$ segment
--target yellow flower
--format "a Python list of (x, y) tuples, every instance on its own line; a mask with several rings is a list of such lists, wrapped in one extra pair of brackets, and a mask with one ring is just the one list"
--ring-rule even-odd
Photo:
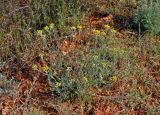
[(76, 30), (76, 28), (77, 27), (73, 26), (72, 25), (71, 30)]
[(99, 30), (93, 30), (93, 33), (96, 35), (100, 35), (101, 31)]
[(106, 62), (102, 62), (103, 69), (104, 68), (108, 67), (107, 66), (107, 63)]
[(41, 30), (37, 30), (37, 35), (42, 36), (43, 35), (43, 31)]
[(52, 23), (49, 25), (50, 29), (53, 29), (54, 27), (54, 23)]
[(39, 53), (39, 56), (42, 60), (44, 56), (44, 54), (43, 53)]
[(43, 68), (42, 66), (42, 71), (46, 72), (50, 69), (49, 68), (46, 64)]
[(46, 26), (45, 25), (44, 30), (48, 31), (50, 29), (48, 28), (50, 27)]
[(117, 76), (111, 76), (113, 77), (109, 77), (109, 81), (113, 81), (114, 82), (118, 80)]
[(107, 24), (103, 26), (105, 27), (103, 28), (109, 29), (111, 27)]
[(89, 82), (88, 81), (87, 77), (83, 77), (83, 81), (85, 82)]
[(84, 27), (82, 25), (78, 25), (77, 28), (78, 29), (82, 29)]
[(35, 64), (33, 64), (32, 67), (33, 70), (37, 70), (38, 68), (39, 67)]
[(60, 82), (56, 82), (55, 87), (57, 88), (61, 86), (61, 83)]
[(116, 33), (116, 30), (115, 29), (111, 29), (111, 33)]
[(105, 20), (109, 20), (109, 17), (108, 16), (106, 17), (102, 18)]

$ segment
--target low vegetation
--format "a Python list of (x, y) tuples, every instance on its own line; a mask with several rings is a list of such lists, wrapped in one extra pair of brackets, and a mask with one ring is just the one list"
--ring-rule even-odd
[(72, 114), (91, 115), (108, 115), (112, 114), (143, 115), (158, 115), (160, 112), (160, 99), (159, 95), (160, 91), (160, 29), (160, 2), (157, 0), (105, 0), (42, 0), (9, 0), (0, 2), (0, 52), (0, 114), (5, 115), (46, 115), (68, 115)]

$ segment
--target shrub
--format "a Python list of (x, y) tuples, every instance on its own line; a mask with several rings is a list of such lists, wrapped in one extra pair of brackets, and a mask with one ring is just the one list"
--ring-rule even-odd
[(160, 20), (159, 22), (160, 16), (160, 2), (157, 0), (140, 0), (138, 8), (136, 12), (135, 13), (134, 18), (134, 22), (138, 27), (139, 23), (141, 25), (141, 29), (146, 30), (151, 33), (155, 35), (160, 33)]

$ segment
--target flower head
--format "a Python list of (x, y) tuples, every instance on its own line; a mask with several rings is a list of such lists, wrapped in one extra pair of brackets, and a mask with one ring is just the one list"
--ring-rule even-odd
[(100, 35), (101, 31), (99, 30), (93, 30), (93, 33), (96, 35)]
[(37, 30), (36, 33), (37, 31), (37, 35), (42, 36), (43, 35), (43, 31), (41, 30)]
[(72, 25), (71, 30), (76, 30), (76, 28), (77, 27), (73, 26)]
[(85, 82), (89, 82), (88, 81), (87, 77), (83, 77), (83, 81)]
[(61, 83), (60, 82), (56, 82), (55, 87), (57, 88), (61, 86)]
[(54, 23), (51, 23), (49, 26), (50, 29), (53, 29), (54, 27)]
[(116, 33), (116, 30), (115, 29), (111, 29), (111, 33)]
[(48, 72), (49, 68), (46, 64), (45, 66), (42, 67), (42, 71), (47, 72)]
[(42, 60), (44, 56), (44, 54), (43, 53), (39, 53), (39, 56)]
[(102, 62), (103, 69), (104, 68), (105, 68), (109, 65), (105, 62)]
[(35, 64), (33, 64), (32, 67), (33, 70), (37, 70), (38, 68), (39, 67)]
[(50, 29), (48, 28), (50, 27), (46, 26), (45, 25), (44, 30), (48, 31)]
[(78, 29), (82, 29), (84, 27), (82, 25), (78, 25), (77, 28)]
[(109, 29), (111, 27), (107, 24), (103, 26), (105, 27), (103, 28)]
[(113, 81), (114, 82), (118, 80), (117, 76), (111, 76), (113, 77), (109, 77), (109, 81)]

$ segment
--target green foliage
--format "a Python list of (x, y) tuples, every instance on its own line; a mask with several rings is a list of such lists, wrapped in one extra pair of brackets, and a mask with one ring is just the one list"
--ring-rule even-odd
[[(126, 64), (125, 63), (127, 57), (125, 49), (119, 47), (113, 48), (113, 46), (118, 44), (118, 39), (117, 41), (114, 35), (110, 35), (110, 39), (109, 37), (107, 40), (105, 36), (92, 36), (89, 41), (95, 44), (92, 46), (86, 46), (84, 54), (84, 49), (80, 50), (76, 50), (72, 52), (74, 54), (69, 54), (63, 55), (59, 52), (55, 51), (53, 52), (56, 56), (55, 60), (51, 63), (51, 68), (55, 68), (48, 75), (48, 80), (52, 90), (53, 94), (54, 95), (62, 100), (69, 100), (82, 98), (80, 99), (84, 100), (88, 99), (90, 96), (88, 89), (90, 89), (90, 87), (102, 88), (107, 88), (110, 83), (115, 81), (125, 74), (123, 74), (123, 72), (127, 73), (127, 69), (125, 69)], [(110, 77), (114, 77), (114, 79), (110, 81)], [(121, 60), (125, 64), (121, 65)]]
[(54, 96), (55, 94), (57, 98), (58, 97), (60, 100), (64, 101), (65, 100), (69, 100), (74, 101), (77, 97), (78, 93), (78, 89), (76, 88), (78, 88), (78, 84), (73, 80), (69, 80), (68, 78), (64, 77), (62, 77), (60, 82), (55, 82), (55, 87), (53, 89)]
[(149, 32), (155, 35), (160, 33), (160, 20), (159, 22), (160, 16), (160, 2), (157, 0), (140, 0), (139, 4), (138, 9), (135, 13), (134, 19), (134, 23), (137, 24), (137, 27), (140, 23), (140, 26)]
[(90, 96), (89, 89), (90, 89), (92, 85), (93, 87), (93, 81), (92, 81), (87, 77), (83, 77), (83, 76), (80, 78), (79, 79), (73, 78), (72, 79), (67, 77), (63, 76), (58, 80), (52, 80), (51, 82), (51, 77), (53, 76), (47, 76), (50, 78), (48, 78), (51, 88), (52, 93), (54, 97), (58, 99), (60, 101), (68, 101), (68, 100), (72, 102), (73, 102), (78, 99), (80, 100), (87, 101), (88, 103)]

